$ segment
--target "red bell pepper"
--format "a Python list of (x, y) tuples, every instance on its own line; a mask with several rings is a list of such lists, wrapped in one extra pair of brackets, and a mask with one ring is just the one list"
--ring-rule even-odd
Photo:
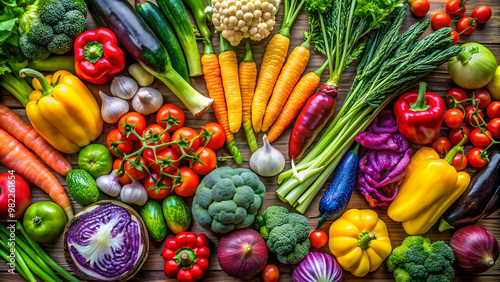
[(76, 39), (74, 44), (75, 54), (75, 66), (77, 75), (81, 78), (95, 84), (104, 84), (118, 74), (124, 69), (126, 62), (124, 53), (118, 46), (117, 38), (113, 32), (105, 28), (101, 28), (94, 31), (87, 31), (79, 35)]
[(400, 97), (396, 102), (394, 108), (394, 112), (397, 120), (399, 132), (410, 141), (417, 144), (429, 144), (438, 137), (443, 120), (445, 111), (445, 103), (441, 97), (433, 93), (426, 93), (426, 83), (422, 82), (419, 85), (419, 92), (409, 92), (402, 95)]
[(209, 240), (205, 234), (196, 234), (192, 232), (180, 232), (175, 238), (167, 239), (165, 243), (165, 248), (162, 253), (162, 256), (165, 260), (164, 272), (167, 277), (176, 277), (181, 282), (189, 282), (196, 281), (202, 278), (204, 272), (207, 271), (209, 265), (210, 249), (208, 248)]

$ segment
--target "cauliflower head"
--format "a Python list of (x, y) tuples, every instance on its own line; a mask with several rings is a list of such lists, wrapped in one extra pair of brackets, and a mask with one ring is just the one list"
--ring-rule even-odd
[(212, 0), (212, 21), (216, 29), (221, 32), (223, 37), (227, 39), (232, 46), (237, 46), (243, 38), (249, 38), (255, 41), (261, 40), (268, 36), (273, 29), (275, 24), (275, 16), (279, 9), (280, 0)]

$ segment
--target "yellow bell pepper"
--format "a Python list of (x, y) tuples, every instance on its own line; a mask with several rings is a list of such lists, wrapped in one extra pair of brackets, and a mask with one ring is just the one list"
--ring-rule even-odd
[(24, 77), (27, 75), (33, 76), (33, 87), (36, 89), (30, 94), (28, 103), (26, 106), (27, 115), (33, 126), (43, 138), (59, 151), (66, 153), (74, 153), (79, 151), (81, 147), (86, 146), (100, 135), (103, 127), (103, 121), (100, 114), (100, 109), (93, 95), (78, 77), (66, 71), (59, 71), (50, 76), (45, 77), (40, 73), (31, 69), (24, 69), (19, 73)]
[(392, 250), (392, 248), (386, 224), (379, 218), (376, 212), (366, 209), (362, 210), (354, 209), (350, 209), (344, 213), (341, 217), (332, 223), (329, 230), (329, 247), (332, 253), (336, 258), (341, 267), (358, 277), (362, 277), (370, 272), (375, 271), (390, 254)]

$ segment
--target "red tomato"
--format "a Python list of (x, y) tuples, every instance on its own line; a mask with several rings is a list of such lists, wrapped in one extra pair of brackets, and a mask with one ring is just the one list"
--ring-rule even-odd
[(490, 19), (492, 15), (492, 11), (490, 7), (485, 5), (480, 5), (473, 10), (472, 14), (472, 18), (476, 19), (477, 22), (483, 24), (490, 20)]
[(453, 30), (449, 33), (451, 34), (446, 38), (452, 37), (453, 35), (453, 41), (452, 45), (454, 46), (457, 45), (459, 39), (459, 35), (457, 31)]
[[(147, 177), (144, 183), (144, 188), (146, 189), (147, 193), (151, 198), (156, 199), (163, 199), (170, 195), (171, 187), (171, 178), (168, 177), (160, 174), (156, 172), (152, 172), (151, 176)], [(163, 177), (161, 183), (155, 184), (158, 182), (161, 177)], [(157, 188), (161, 188), (158, 192)], [(150, 191), (149, 189), (152, 187), (153, 187)], [(153, 186), (156, 184), (156, 186), (154, 187)]]
[(430, 4), (428, 0), (409, 0), (408, 3), (409, 3), (411, 12), (417, 17), (422, 17), (426, 15), (429, 11), (430, 7)]
[(458, 127), (460, 128), (455, 128), (450, 130), (449, 137), (450, 140), (453, 145), (455, 145), (459, 143), (462, 139), (463, 137), (461, 129), (463, 128), (465, 131), (466, 137), (467, 137), (465, 142), (464, 143), (465, 145), (468, 141), (470, 136), (470, 131), (467, 127), (463, 126)]
[(216, 154), (212, 149), (203, 147), (200, 147), (195, 153), (198, 157), (199, 155), (200, 160), (203, 164), (197, 162), (193, 164), (193, 161), (190, 161), (189, 164), (193, 171), (200, 175), (206, 175), (213, 171), (215, 168), (217, 164), (217, 158)]
[[(180, 185), (174, 186), (174, 190), (176, 194), (180, 196), (185, 197), (193, 196), (195, 193), (198, 186), (200, 182), (199, 177), (191, 168), (187, 167), (182, 167), (178, 169), (182, 178), (182, 182)], [(174, 175), (177, 176), (179, 172), (175, 172)], [(174, 185), (174, 181), (172, 179), (172, 185)]]
[(432, 148), (439, 154), (443, 154), (449, 152), (451, 148), (451, 144), (449, 140), (445, 137), (438, 137), (432, 144)]
[(279, 276), (280, 276), (278, 267), (276, 265), (272, 264), (267, 264), (269, 265), (266, 265), (262, 272), (262, 278), (263, 282), (278, 282), (279, 280)]
[(444, 27), (449, 27), (451, 23), (451, 17), (447, 14), (442, 12), (438, 12), (433, 15), (431, 19), (431, 24), (433, 28), (433, 29), (437, 30)]
[(464, 170), (468, 163), (468, 159), (467, 156), (461, 154), (457, 154), (454, 158), (452, 162), (452, 166), (457, 170), (455, 171), (459, 171)]
[[(130, 184), (132, 183), (132, 181), (126, 172), (125, 172), (123, 176), (119, 178), (119, 182), (123, 185)], [(118, 170), (120, 167), (122, 160), (123, 159), (119, 158), (115, 160), (113, 164), (113, 170)]]
[(456, 128), (463, 124), (464, 117), (463, 113), (461, 110), (457, 109), (450, 109), (445, 112), (444, 119), (444, 121), (445, 125), (451, 128)]
[[(118, 126), (118, 128), (122, 134), (126, 136), (124, 124), (126, 123), (130, 124), (136, 133), (140, 136), (142, 136), (143, 132), (146, 127), (146, 121), (144, 117), (140, 114), (136, 112), (129, 112), (120, 118)], [(135, 136), (132, 132), (127, 139), (132, 140), (138, 140), (137, 136)]]
[[(167, 174), (172, 174), (176, 172), (180, 164), (179, 160), (178, 162), (179, 157), (171, 148), (167, 148), (159, 153), (157, 153), (157, 157), (158, 163), (155, 163), (154, 155), (148, 155), (146, 158), (152, 169), (157, 172), (160, 173), (161, 167), (162, 162), (166, 162), (170, 159), (172, 161), (171, 165), (169, 165), (163, 168), (163, 172)], [(162, 160), (166, 160), (167, 161), (162, 161)], [(167, 165), (167, 163), (164, 164)]]
[(471, 165), (472, 166), (476, 168), (480, 168), (485, 166), (487, 164), (487, 160), (481, 158), (481, 154), (484, 150), (484, 149), (479, 147), (475, 147), (469, 151), (468, 158), (468, 160)]
[(452, 16), (462, 16), (464, 15), (466, 11), (466, 7), (463, 5), (466, 3), (460, 3), (464, 0), (448, 0), (445, 6), (445, 9), (446, 13)]
[(114, 145), (114, 148), (118, 149), (124, 154), (129, 154), (132, 150), (133, 146), (133, 142), (125, 137), (125, 136), (121, 134), (119, 129), (113, 129), (108, 133), (106, 141), (107, 145), (108, 148), (113, 155), (119, 157), (114, 151), (111, 146), (113, 142), (121, 142)]
[[(219, 124), (214, 122), (211, 122), (207, 124), (204, 127), (209, 133), (213, 133), (208, 144), (205, 144), (205, 142), (204, 138), (201, 138), (200, 142), (201, 146), (204, 146), (209, 148), (213, 150), (216, 150), (221, 149), (225, 142), (225, 132), (223, 127)], [(203, 128), (202, 128), (199, 133), (201, 134), (204, 132)]]
[(164, 121), (160, 121), (166, 119), (170, 116), (177, 118), (178, 125), (174, 125), (167, 131), (170, 132), (175, 132), (175, 131), (183, 126), (185, 122), (185, 115), (181, 108), (178, 106), (174, 104), (164, 104), (158, 111), (156, 117), (156, 122), (161, 126), (165, 128), (167, 127), (167, 123)]
[[(464, 90), (460, 88), (453, 88), (448, 91), (447, 96), (451, 96), (452, 97), (464, 107), (466, 107), (466, 101), (463, 100), (466, 100), (468, 98), (466, 93), (465, 90)], [(445, 100), (446, 105), (450, 108), (452, 108), (451, 98), (446, 97)], [(459, 102), (462, 101), (464, 102)]]
[(477, 126), (483, 122), (484, 118), (482, 111), (475, 112), (476, 108), (472, 106), (467, 106), (465, 109), (465, 113), (464, 120), (468, 125), (473, 126)]
[(491, 144), (491, 140), (487, 136), (493, 137), (491, 132), (489, 130), (485, 130), (485, 134), (478, 129), (480, 128), (476, 128), (472, 130), (470, 137), (471, 142), (474, 146), (479, 147), (486, 147)]
[[(142, 166), (142, 171), (135, 167), (132, 167), (132, 164), (131, 164), (128, 159), (125, 164), (125, 170), (129, 172), (127, 173), (132, 177), (138, 180), (142, 180), (148, 176), (147, 167), (148, 164), (144, 157), (141, 156), (140, 161), (145, 167)], [(130, 161), (134, 161), (136, 158), (136, 156), (130, 157)]]
[(321, 248), (326, 245), (326, 244), (328, 240), (328, 235), (324, 230), (320, 229), (321, 230), (315, 230), (310, 233), (309, 237), (312, 247), (317, 248)]
[[(148, 145), (158, 145), (170, 142), (170, 136), (167, 131), (165, 133), (163, 127), (157, 124), (153, 124), (149, 126), (144, 130), (144, 136), (147, 137), (151, 137), (153, 140), (147, 142)], [(147, 149), (143, 151), (143, 155), (147, 160), (150, 159), (154, 159), (154, 154), (153, 149)], [(155, 149), (156, 153), (162, 152), (168, 148), (168, 146), (164, 146)], [(159, 134), (163, 132), (164, 132), (163, 134), (159, 135)], [(142, 148), (142, 143), (141, 146)]]
[[(199, 136), (198, 135), (196, 131), (191, 128), (186, 127), (182, 127), (175, 131), (172, 135), (171, 140), (173, 142), (177, 142), (181, 140), (181, 136), (183, 140), (188, 139), (188, 147), (190, 143), (191, 144), (190, 146), (191, 150), (195, 151), (199, 148), (200, 144), (200, 139), (195, 137)], [(174, 144), (170, 146), (179, 156), (183, 156), (181, 150), (177, 145)], [(190, 154), (190, 151), (186, 148), (185, 147), (184, 151), (186, 154)]]
[(476, 22), (473, 18), (469, 17), (463, 17), (459, 19), (457, 23), (457, 31), (459, 34), (470, 35), (475, 31), (477, 27), (477, 23)]
[(494, 118), (488, 122), (487, 128), (492, 134), (494, 138), (500, 138), (500, 118)]
[(487, 115), (490, 119), (500, 118), (500, 101), (494, 101), (489, 104), (486, 111)]
[(492, 99), (490, 93), (484, 89), (481, 89), (474, 91), (474, 99), (475, 101), (478, 105), (481, 110), (482, 110), (486, 109), (491, 102)]

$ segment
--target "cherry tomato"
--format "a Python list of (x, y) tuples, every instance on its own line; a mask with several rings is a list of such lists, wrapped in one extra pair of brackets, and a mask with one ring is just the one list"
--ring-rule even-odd
[(123, 154), (129, 154), (132, 150), (133, 146), (133, 142), (125, 137), (125, 136), (121, 134), (119, 129), (113, 129), (108, 133), (106, 141), (107, 145), (107, 147), (113, 155), (119, 157), (114, 151), (111, 146), (111, 143), (116, 142), (122, 142), (118, 144), (117, 143), (115, 148), (119, 149)]
[(312, 247), (317, 248), (321, 248), (326, 245), (326, 244), (328, 240), (328, 235), (324, 230), (320, 229), (321, 230), (315, 230), (310, 233), (309, 237)]
[(484, 149), (479, 147), (475, 147), (469, 151), (468, 158), (469, 164), (472, 166), (476, 168), (480, 168), (485, 166), (487, 164), (487, 160), (483, 159), (480, 155), (484, 150)]
[[(147, 141), (148, 146), (149, 145), (158, 145), (170, 142), (170, 136), (167, 131), (165, 133), (163, 127), (157, 124), (153, 124), (149, 126), (144, 130), (144, 136), (147, 137), (153, 136), (151, 137), (155, 140)], [(150, 159), (154, 159), (154, 154), (153, 149), (147, 149), (143, 151), (143, 155), (146, 159), (146, 160)], [(162, 147), (157, 148), (154, 150), (157, 154), (167, 149), (168, 147), (169, 146), (164, 146)], [(164, 132), (163, 134), (159, 135), (159, 134), (163, 132)]]
[(494, 101), (489, 104), (486, 111), (487, 115), (490, 119), (499, 118), (500, 118), (500, 101)]
[[(119, 182), (123, 185), (130, 184), (132, 183), (132, 181), (126, 172), (123, 176), (119, 178)], [(113, 170), (118, 170), (120, 167), (122, 160), (123, 159), (119, 158), (115, 160), (113, 164)]]
[(263, 282), (277, 282), (279, 279), (280, 274), (277, 266), (273, 264), (270, 264), (266, 265), (262, 272), (262, 278)]
[(190, 161), (189, 164), (193, 171), (200, 175), (206, 175), (213, 171), (215, 168), (217, 164), (217, 158), (216, 154), (212, 149), (204, 147), (201, 147), (196, 150), (195, 155), (199, 156), (200, 160), (203, 164), (197, 162), (193, 164), (193, 161)]
[[(448, 91), (447, 96), (450, 96), (456, 99), (457, 102), (464, 101), (459, 104), (463, 106), (464, 107), (465, 107), (467, 102), (463, 100), (465, 100), (468, 98), (466, 93), (465, 90), (464, 90), (460, 88), (453, 88)], [(446, 97), (445, 100), (446, 105), (451, 108), (452, 106), (451, 102), (451, 98)]]
[(170, 116), (177, 118), (178, 125), (174, 125), (167, 131), (171, 133), (175, 131), (183, 126), (185, 122), (185, 115), (181, 108), (178, 106), (174, 104), (164, 104), (158, 111), (156, 115), (156, 122), (161, 126), (165, 128), (167, 127), (167, 123), (164, 121), (160, 121), (166, 119)]
[(484, 89), (481, 89), (474, 91), (474, 97), (475, 101), (478, 105), (481, 110), (482, 110), (486, 109), (491, 102), (492, 99), (490, 93)]
[(476, 22), (473, 18), (469, 17), (463, 17), (459, 19), (457, 23), (457, 31), (459, 34), (470, 35), (475, 31), (477, 27), (477, 23)]
[[(163, 199), (170, 195), (171, 188), (167, 188), (172, 185), (171, 184), (171, 178), (168, 177), (160, 174), (156, 172), (152, 172), (151, 176), (147, 177), (144, 183), (144, 188), (146, 189), (147, 193), (151, 198), (156, 199)], [(158, 182), (161, 177), (163, 177), (162, 182), (157, 184), (153, 189), (149, 190), (156, 182)], [(156, 188), (160, 186), (159, 188), (161, 188), (158, 192)]]
[(431, 19), (431, 24), (433, 28), (433, 29), (437, 30), (444, 27), (449, 27), (451, 23), (451, 17), (447, 14), (442, 12), (438, 12), (433, 15)]
[(429, 11), (430, 7), (430, 4), (428, 0), (409, 0), (408, 3), (409, 3), (411, 12), (417, 17), (422, 17), (426, 15)]
[(446, 13), (452, 16), (462, 16), (464, 15), (466, 11), (466, 7), (460, 4), (462, 0), (448, 0), (445, 6), (445, 9)]
[[(180, 171), (180, 175), (182, 178), (182, 184), (173, 187), (176, 194), (180, 196), (185, 197), (193, 196), (195, 193), (198, 186), (200, 182), (199, 177), (191, 168), (187, 167), (181, 167), (180, 169), (179, 167), (179, 172), (175, 171), (174, 175), (177, 176)], [(174, 184), (174, 182), (172, 179), (172, 183)]]
[(472, 18), (476, 19), (477, 22), (483, 24), (490, 20), (490, 19), (492, 15), (492, 11), (490, 7), (485, 5), (480, 5), (473, 10), (472, 14)]
[(155, 171), (159, 173), (160, 173), (161, 168), (162, 160), (171, 160), (172, 164), (163, 168), (163, 172), (167, 174), (172, 174), (176, 172), (180, 164), (179, 160), (178, 162), (179, 156), (170, 148), (168, 148), (158, 153), (157, 152), (157, 157), (158, 163), (155, 162), (154, 155), (150, 155), (146, 156), (146, 159), (150, 165), (151, 168)]
[(455, 171), (459, 171), (464, 170), (468, 163), (468, 159), (467, 156), (461, 154), (457, 154), (454, 158), (452, 162), (452, 166), (457, 170)]
[[(225, 142), (225, 132), (223, 127), (219, 124), (214, 122), (207, 123), (204, 127), (209, 133), (213, 133), (208, 144), (205, 145), (205, 141), (202, 137), (200, 141), (201, 146), (204, 146), (209, 148), (213, 150), (216, 150), (221, 149)], [(204, 132), (203, 128), (202, 130), (201, 128), (200, 133), (200, 134)]]
[[(191, 150), (195, 151), (199, 148), (200, 144), (200, 139), (195, 137), (199, 136), (198, 135), (196, 131), (191, 128), (185, 127), (181, 127), (172, 134), (171, 140), (172, 142), (176, 142), (180, 141), (181, 136), (184, 141), (187, 137), (188, 141), (188, 145), (191, 144), (190, 146)], [(170, 146), (179, 156), (183, 156), (182, 155), (181, 149), (176, 145), (174, 144)], [(185, 147), (184, 151), (186, 154), (190, 154), (190, 151), (186, 148)]]
[(486, 147), (491, 144), (491, 140), (487, 136), (493, 137), (491, 132), (489, 130), (485, 130), (485, 134), (478, 129), (480, 128), (476, 128), (472, 130), (470, 137), (471, 142), (474, 146), (479, 147)]
[(470, 131), (467, 127), (463, 126), (458, 127), (460, 128), (455, 128), (450, 130), (449, 137), (450, 140), (453, 145), (455, 145), (459, 143), (463, 138), (462, 132), (461, 129), (463, 128), (465, 131), (466, 136), (466, 140), (464, 143), (464, 144), (468, 142), (470, 135)]
[(451, 34), (446, 38), (453, 37), (453, 41), (452, 45), (454, 46), (457, 45), (457, 44), (459, 40), (459, 35), (457, 31), (453, 30), (449, 33)]
[(445, 137), (438, 137), (432, 144), (432, 148), (439, 154), (443, 154), (449, 152), (451, 148), (451, 144), (449, 140)]
[(484, 116), (482, 112), (483, 111), (479, 111), (475, 113), (474, 113), (476, 109), (474, 106), (467, 106), (465, 109), (465, 113), (464, 120), (468, 125), (473, 126), (477, 126), (482, 123), (483, 119), (484, 121)]
[(500, 118), (495, 118), (491, 120), (490, 120), (487, 125), (487, 129), (491, 132), (494, 138), (500, 138)]
[[(143, 132), (146, 127), (146, 121), (144, 117), (140, 114), (136, 112), (129, 112), (120, 118), (118, 126), (118, 128), (122, 134), (126, 136), (125, 129), (123, 125), (121, 125), (127, 123), (131, 125), (132, 125), (132, 127), (136, 133), (140, 136), (142, 136)], [(135, 136), (132, 132), (127, 139), (132, 140), (138, 140), (137, 136)]]
[(452, 128), (456, 128), (463, 124), (464, 117), (463, 113), (461, 110), (457, 109), (450, 109), (445, 112), (444, 118), (444, 122), (446, 126)]
[[(148, 176), (147, 168), (146, 170), (148, 164), (144, 157), (141, 156), (140, 161), (145, 167), (142, 167), (142, 170), (137, 169), (136, 167), (132, 167), (132, 164), (131, 164), (128, 159), (125, 164), (125, 169), (131, 177), (133, 177), (138, 180), (142, 180)], [(136, 158), (136, 156), (132, 156), (134, 157), (130, 157), (130, 161), (134, 161)]]

